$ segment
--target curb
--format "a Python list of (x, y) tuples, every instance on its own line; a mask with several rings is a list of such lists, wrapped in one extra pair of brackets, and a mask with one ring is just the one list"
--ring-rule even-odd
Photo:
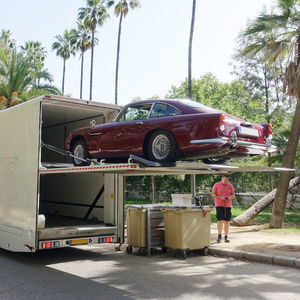
[(242, 260), (243, 259), (250, 261), (254, 261), (257, 262), (277, 265), (289, 267), (292, 267), (300, 269), (300, 259), (284, 256), (280, 256), (262, 253), (251, 252), (239, 250), (235, 250), (225, 249), (213, 247), (208, 247), (208, 254), (211, 255), (231, 257)]

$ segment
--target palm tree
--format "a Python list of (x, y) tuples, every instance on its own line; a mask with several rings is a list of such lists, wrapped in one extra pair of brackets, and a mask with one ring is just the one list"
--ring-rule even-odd
[(189, 42), (188, 59), (188, 96), (191, 100), (192, 98), (192, 46), (193, 38), (194, 26), (195, 18), (196, 4), (196, 0), (193, 0), (192, 14), (190, 32)]
[(16, 47), (15, 42), (12, 38), (11, 40), (11, 32), (8, 30), (3, 30), (1, 31), (0, 42), (0, 48), (6, 49), (5, 50), (5, 52), (7, 55)]
[(115, 104), (119, 103), (118, 102), (118, 82), (119, 62), (120, 44), (121, 32), (122, 24), (122, 20), (126, 17), (129, 11), (129, 8), (134, 9), (141, 6), (140, 5), (139, 0), (121, 0), (117, 1), (108, 1), (107, 3), (108, 7), (110, 7), (116, 3), (114, 2), (117, 2), (115, 6), (115, 13), (117, 17), (119, 17), (118, 41), (117, 46), (116, 71), (115, 80)]
[(94, 54), (95, 38), (95, 34), (97, 26), (101, 26), (103, 25), (105, 21), (109, 16), (106, 10), (105, 1), (106, 0), (87, 0), (87, 7), (85, 7), (79, 8), (78, 17), (78, 19), (83, 21), (84, 25), (90, 30), (92, 34), (91, 49), (91, 58), (90, 81), (90, 93), (89, 100), (92, 100), (92, 96), (93, 74), (93, 66)]
[(71, 55), (75, 55), (75, 48), (74, 43), (72, 37), (76, 31), (73, 29), (69, 31), (67, 30), (66, 29), (63, 36), (59, 35), (56, 36), (57, 41), (52, 44), (52, 50), (56, 50), (56, 55), (62, 57), (63, 59), (63, 68), (62, 87), (62, 94), (64, 94), (65, 74), (65, 68), (66, 60), (70, 58)]
[(17, 53), (15, 48), (11, 53), (11, 55), (7, 55), (5, 49), (0, 49), (0, 103), (1, 109), (15, 105), (19, 103), (43, 94), (47, 93), (58, 94), (62, 94), (56, 87), (49, 85), (42, 85), (36, 86), (34, 79), (32, 75), (33, 65), (32, 61), (22, 53)]
[(47, 54), (46, 50), (45, 49), (39, 41), (26, 41), (25, 46), (21, 46), (21, 50), (28, 59), (32, 64), (32, 76), (34, 80), (35, 84), (38, 88), (41, 84), (41, 80), (46, 81), (44, 82), (50, 83), (54, 80), (48, 70), (44, 68), (44, 64)]
[[(85, 52), (90, 48), (91, 48), (91, 37), (90, 32), (85, 26), (82, 22), (77, 22), (78, 27), (74, 35), (74, 36), (76, 47), (80, 52), (81, 60), (81, 69), (80, 88), (80, 99), (82, 99), (83, 76), (84, 56)], [(96, 38), (95, 37), (94, 42), (96, 44), (98, 43), (98, 39)]]
[[(287, 146), (283, 159), (283, 166), (289, 168), (293, 168), (300, 135), (300, 44), (300, 13), (299, 13), (296, 0), (278, 0), (278, 13), (263, 13), (251, 24), (245, 33), (246, 37), (260, 33), (268, 38), (247, 46), (244, 53), (251, 53), (254, 55), (264, 50), (269, 64), (273, 63), (284, 55), (289, 55), (289, 63), (286, 69), (284, 82), (284, 86), (287, 90), (289, 95), (297, 98), (297, 102), (289, 140)], [(291, 172), (282, 172), (280, 175), (270, 223), (270, 228), (281, 228), (283, 224), (288, 187), (291, 176)]]
[(3, 103), (8, 107), (13, 105), (20, 100), (20, 95), (25, 92), (30, 88), (32, 82), (31, 71), (32, 66), (27, 58), (24, 57), (22, 53), (17, 53), (16, 50), (12, 50), (11, 56), (7, 56), (4, 49), (0, 49), (0, 74), (1, 78), (0, 83), (0, 95)]

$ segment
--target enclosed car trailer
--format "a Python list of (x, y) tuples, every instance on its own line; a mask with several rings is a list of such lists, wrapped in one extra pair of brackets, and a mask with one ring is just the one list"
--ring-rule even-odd
[(119, 106), (81, 100), (58, 96), (46, 95), (0, 112), (0, 247), (11, 251), (24, 252), (34, 252), (38, 250), (65, 247), (76, 245), (112, 242), (120, 243), (124, 242), (124, 179), (128, 176), (163, 175), (180, 174), (217, 174), (221, 172), (234, 172), (257, 171), (268, 172), (293, 170), (280, 168), (256, 167), (239, 168), (234, 166), (214, 165), (207, 165), (202, 163), (180, 162), (169, 166), (165, 166), (132, 156), (127, 163), (108, 163), (104, 161), (84, 167), (74, 167), (71, 163), (71, 158), (42, 146), (46, 144), (59, 149), (63, 149), (65, 137), (70, 130), (88, 125), (92, 122), (98, 124), (112, 121), (119, 110)]

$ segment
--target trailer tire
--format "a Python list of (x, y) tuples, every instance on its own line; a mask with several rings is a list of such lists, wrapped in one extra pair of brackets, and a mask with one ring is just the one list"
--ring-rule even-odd
[(126, 250), (127, 254), (132, 254), (133, 250), (132, 246), (128, 245), (130, 246), (127, 246)]
[[(79, 157), (80, 158), (84, 159), (88, 158), (89, 153), (88, 152), (88, 148), (86, 143), (84, 139), (80, 139), (76, 141), (72, 148), (72, 154)], [(89, 165), (89, 163), (84, 161), (79, 160), (73, 157), (72, 158), (74, 166), (85, 166)]]

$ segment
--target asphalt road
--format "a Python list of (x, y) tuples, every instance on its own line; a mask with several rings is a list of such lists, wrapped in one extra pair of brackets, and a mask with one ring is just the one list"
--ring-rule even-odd
[(47, 250), (32, 254), (14, 253), (0, 250), (0, 299), (114, 299), (121, 299), (125, 298), (136, 299), (270, 299), (300, 299), (300, 270), (278, 266), (240, 261), (226, 258), (190, 256), (185, 260), (167, 255), (156, 254), (150, 257), (144, 257), (115, 251), (113, 245), (102, 245), (100, 246)]

